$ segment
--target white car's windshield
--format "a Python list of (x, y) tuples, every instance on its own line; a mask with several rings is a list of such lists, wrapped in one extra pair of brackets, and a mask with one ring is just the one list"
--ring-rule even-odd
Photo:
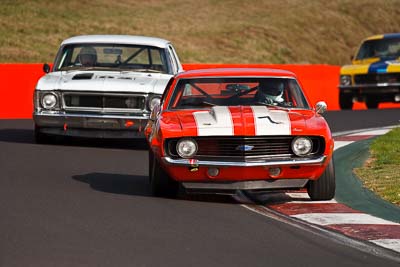
[(150, 72), (169, 73), (170, 66), (168, 66), (164, 49), (156, 47), (135, 45), (97, 44), (70, 44), (62, 47), (56, 59), (54, 67), (54, 71), (82, 70), (86, 69), (97, 70), (114, 70), (119, 71), (130, 70), (146, 72)]
[(174, 90), (172, 98), (169, 104), (169, 109), (184, 109), (209, 108), (214, 105), (223, 106), (234, 106), (239, 105), (243, 106), (260, 105), (266, 105), (278, 108), (302, 108), (309, 109), (308, 104), (296, 80), (292, 78), (250, 78), (245, 77), (241, 78), (204, 78), (182, 79), (178, 82)]
[(394, 59), (400, 57), (400, 38), (383, 38), (385, 39), (369, 40), (365, 41), (361, 46), (357, 54), (356, 59), (359, 60), (371, 58), (392, 58)]

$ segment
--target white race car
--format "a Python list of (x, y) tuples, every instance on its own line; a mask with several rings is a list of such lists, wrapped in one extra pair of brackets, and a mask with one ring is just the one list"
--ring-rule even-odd
[(143, 132), (152, 109), (160, 100), (162, 94), (172, 76), (183, 71), (180, 61), (171, 43), (166, 40), (151, 37), (118, 35), (88, 35), (72, 37), (62, 42), (52, 67), (44, 63), (43, 70), (47, 73), (37, 83), (34, 95), (34, 108), (33, 117), (35, 125), (35, 140), (39, 143), (46, 142), (49, 135), (54, 135), (103, 138), (127, 138), (144, 137)]

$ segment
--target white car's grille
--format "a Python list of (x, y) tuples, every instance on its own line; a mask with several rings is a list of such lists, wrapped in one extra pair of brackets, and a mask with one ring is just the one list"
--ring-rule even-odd
[(116, 94), (106, 94), (84, 93), (63, 93), (63, 103), (66, 110), (70, 109), (75, 110), (79, 109), (86, 110), (88, 109), (93, 110), (112, 111), (117, 110), (130, 110), (135, 111), (140, 110), (144, 110), (146, 106), (146, 95)]

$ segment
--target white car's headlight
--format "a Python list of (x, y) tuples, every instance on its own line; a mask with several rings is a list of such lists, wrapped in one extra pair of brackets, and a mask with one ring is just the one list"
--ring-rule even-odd
[(148, 104), (149, 110), (152, 111), (157, 104), (160, 104), (161, 98), (160, 96), (153, 96), (150, 100)]
[(346, 85), (344, 86), (351, 85), (351, 76), (349, 75), (341, 75), (340, 78), (340, 85)]
[(292, 149), (294, 153), (298, 156), (305, 156), (311, 152), (313, 147), (313, 145), (311, 139), (307, 137), (296, 137), (292, 142)]
[(194, 139), (188, 138), (181, 138), (177, 143), (176, 148), (178, 155), (182, 157), (183, 158), (189, 158), (195, 155), (197, 152), (198, 147), (196, 142)]
[(41, 101), (42, 107), (46, 109), (50, 109), (54, 108), (57, 104), (57, 96), (55, 94), (51, 93), (47, 93), (43, 95)]

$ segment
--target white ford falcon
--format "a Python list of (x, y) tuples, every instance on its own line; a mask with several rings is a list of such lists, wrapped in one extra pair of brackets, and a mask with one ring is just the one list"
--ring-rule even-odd
[(46, 73), (38, 82), (35, 89), (33, 118), (35, 125), (35, 140), (39, 143), (46, 142), (49, 135), (72, 136), (102, 138), (144, 138), (143, 131), (152, 109), (160, 100), (161, 96), (172, 76), (183, 71), (181, 64), (175, 50), (170, 42), (159, 38), (138, 36), (116, 35), (84, 35), (70, 38), (62, 42), (52, 67), (45, 63), (43, 68)]

